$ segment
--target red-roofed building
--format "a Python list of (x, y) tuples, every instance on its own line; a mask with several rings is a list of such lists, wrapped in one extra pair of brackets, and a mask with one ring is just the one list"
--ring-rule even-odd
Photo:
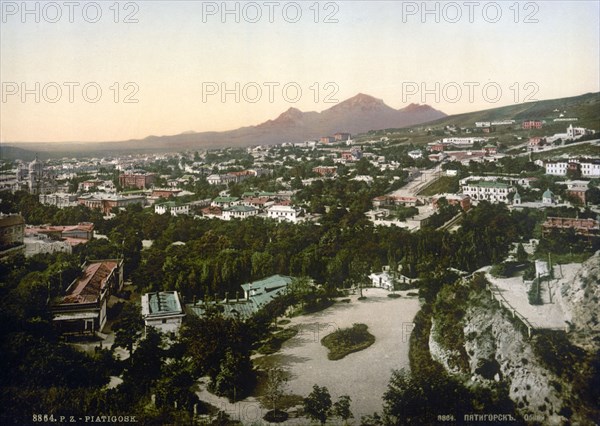
[(90, 261), (84, 264), (82, 274), (69, 285), (64, 296), (59, 302), (52, 305), (51, 309), (54, 324), (58, 327), (61, 332), (70, 333), (94, 333), (102, 330), (107, 321), (107, 309), (108, 301), (111, 295), (121, 290), (123, 286), (123, 260), (117, 259)]

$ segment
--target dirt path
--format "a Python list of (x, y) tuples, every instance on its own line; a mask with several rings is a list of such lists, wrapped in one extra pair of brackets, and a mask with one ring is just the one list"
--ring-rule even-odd
[[(352, 400), (351, 408), (357, 425), (361, 416), (382, 410), (382, 396), (386, 389), (392, 369), (408, 368), (409, 335), (412, 330), (412, 321), (419, 308), (419, 301), (415, 298), (404, 298), (392, 299), (388, 297), (388, 291), (370, 288), (365, 292), (366, 300), (358, 301), (354, 295), (350, 303), (337, 303), (328, 309), (314, 314), (293, 318), (290, 324), (300, 328), (298, 335), (286, 342), (278, 353), (256, 359), (257, 364), (264, 366), (279, 366), (290, 372), (289, 393), (305, 396), (310, 393), (314, 384), (328, 387), (334, 402), (340, 395), (349, 395)], [(351, 354), (340, 360), (334, 361), (327, 360), (327, 349), (319, 343), (321, 338), (339, 328), (349, 327), (354, 323), (365, 323), (369, 328), (369, 332), (376, 337), (375, 343), (365, 350)]]

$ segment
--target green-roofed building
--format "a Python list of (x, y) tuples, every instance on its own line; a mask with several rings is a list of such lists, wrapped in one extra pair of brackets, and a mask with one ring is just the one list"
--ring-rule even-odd
[(241, 219), (245, 219), (251, 216), (254, 216), (258, 214), (258, 209), (252, 206), (240, 205), (234, 205), (227, 208), (223, 209), (222, 215), (222, 219), (224, 220)]
[(490, 181), (469, 181), (462, 185), (462, 193), (470, 197), (472, 200), (477, 201), (485, 200), (493, 203), (500, 202), (508, 203), (508, 197), (509, 193), (514, 192), (515, 188), (504, 182)]
[(146, 327), (153, 327), (164, 333), (173, 333), (177, 332), (185, 315), (182, 304), (177, 291), (164, 291), (158, 292), (147, 293), (143, 295), (141, 300), (142, 306), (142, 315)]
[(207, 309), (216, 307), (225, 317), (245, 319), (249, 318), (261, 308), (283, 293), (292, 282), (293, 278), (288, 276), (278, 275), (274, 275), (262, 280), (244, 284), (241, 286), (244, 292), (243, 299), (237, 299), (230, 300), (227, 298), (223, 301), (206, 303), (201, 301), (186, 305), (186, 310), (191, 314), (199, 316), (204, 315)]
[(237, 197), (217, 197), (212, 201), (211, 205), (214, 206), (222, 208), (226, 208), (230, 207), (239, 203), (239, 198)]

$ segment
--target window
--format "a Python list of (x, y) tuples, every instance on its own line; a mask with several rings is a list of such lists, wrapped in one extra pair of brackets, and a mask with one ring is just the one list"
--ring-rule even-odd
[(166, 319), (162, 319), (162, 324), (166, 324), (167, 322), (167, 320)]

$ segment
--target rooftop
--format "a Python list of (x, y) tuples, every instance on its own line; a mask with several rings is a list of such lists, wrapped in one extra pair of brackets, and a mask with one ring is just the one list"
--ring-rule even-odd
[(157, 292), (147, 293), (142, 296), (142, 314), (144, 317), (153, 316), (160, 316), (182, 314), (183, 311), (179, 296), (177, 291), (165, 291), (161, 292)]
[(101, 261), (88, 265), (83, 274), (83, 276), (75, 280), (69, 287), (66, 294), (61, 303), (61, 304), (84, 303), (93, 303), (97, 301), (106, 286), (108, 277), (118, 266), (117, 260), (113, 261)]

